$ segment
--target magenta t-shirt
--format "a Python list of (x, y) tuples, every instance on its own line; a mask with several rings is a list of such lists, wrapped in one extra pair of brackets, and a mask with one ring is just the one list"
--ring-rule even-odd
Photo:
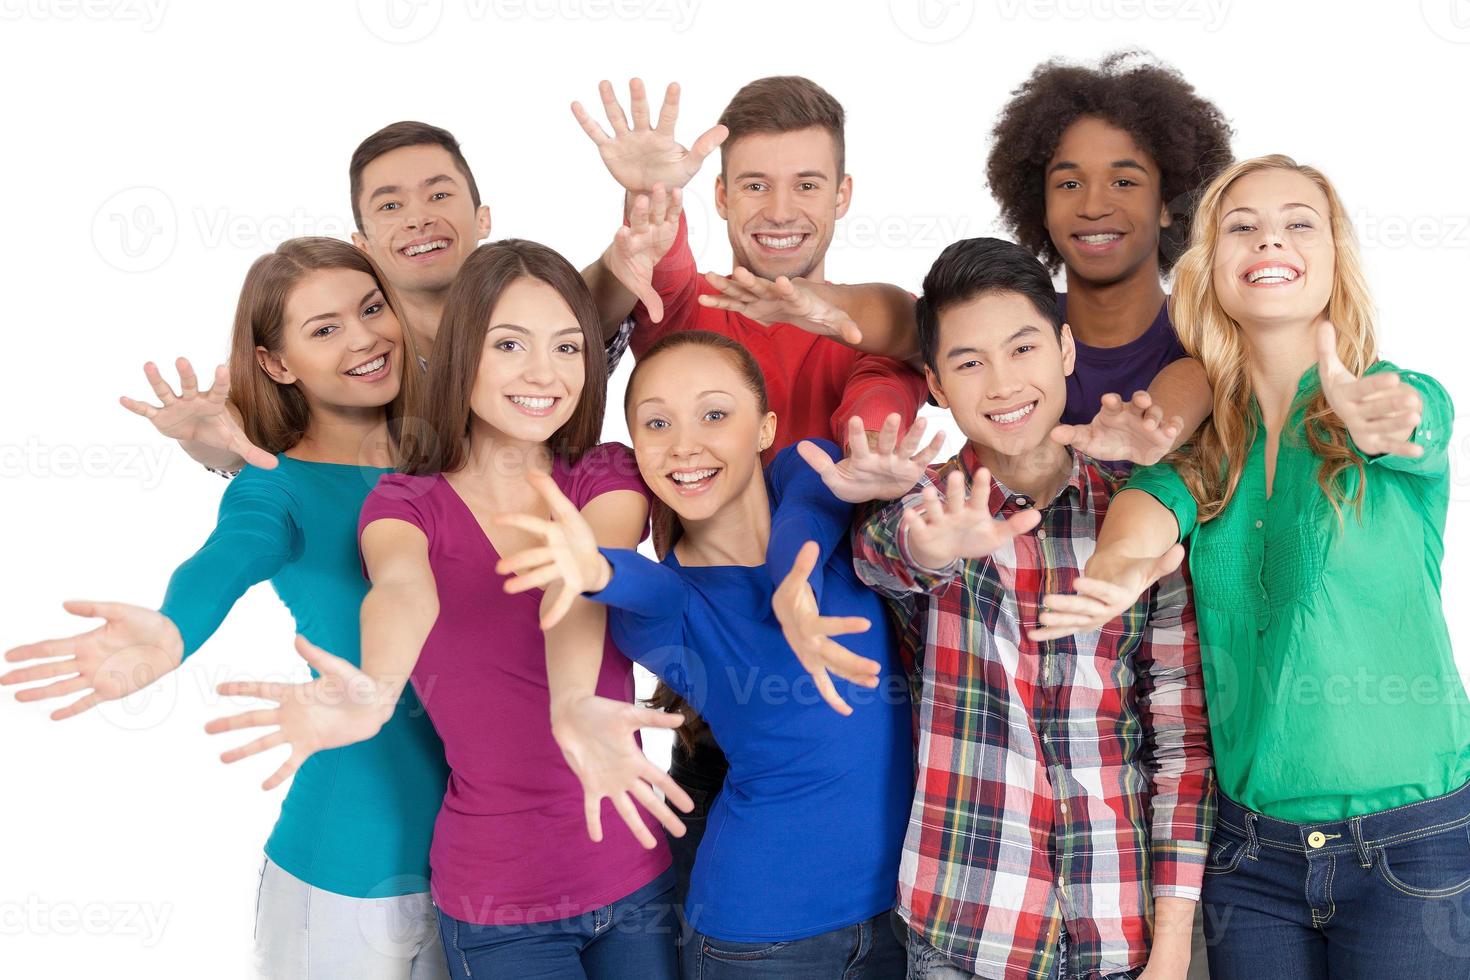
[[(424, 531), (441, 609), (411, 676), (412, 682), (444, 744), (450, 775), (431, 844), (431, 892), (436, 905), (452, 918), (484, 925), (528, 924), (576, 916), (611, 903), (649, 883), (669, 866), (670, 858), (660, 825), (639, 810), (659, 846), (645, 851), (607, 800), (603, 800), (603, 843), (592, 843), (586, 831), (582, 789), (551, 735), (543, 634), (538, 625), (542, 589), (508, 596), (494, 566), (500, 557), (463, 500), (442, 476), (386, 474), (366, 499), (360, 516), (359, 531), (376, 520), (396, 518)], [(629, 450), (618, 444), (604, 444), (588, 451), (574, 467), (558, 459), (552, 475), (560, 488), (579, 509), (603, 493), (628, 489), (647, 494)], [(635, 695), (630, 663), (607, 638), (597, 694), (630, 702)]]

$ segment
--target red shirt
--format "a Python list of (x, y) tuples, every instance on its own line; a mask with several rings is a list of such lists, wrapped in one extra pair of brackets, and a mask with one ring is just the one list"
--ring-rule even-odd
[(786, 446), (806, 438), (830, 438), (846, 449), (848, 419), (856, 414), (870, 431), (879, 429), (888, 415), (896, 411), (910, 425), (929, 393), (924, 377), (899, 361), (857, 351), (836, 341), (814, 335), (791, 324), (777, 323), (768, 326), (736, 312), (700, 306), (698, 295), (718, 293), (697, 270), (688, 242), (686, 225), (681, 217), (678, 238), (653, 271), (653, 285), (665, 305), (661, 322), (653, 323), (641, 302), (633, 312), (636, 325), (629, 346), (640, 359), (659, 338), (681, 330), (704, 329), (738, 341), (753, 355), (765, 376), (769, 406), (778, 416), (776, 438), (765, 454), (767, 462)]

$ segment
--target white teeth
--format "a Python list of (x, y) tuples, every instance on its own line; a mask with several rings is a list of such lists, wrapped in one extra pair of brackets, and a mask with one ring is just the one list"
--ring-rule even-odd
[(697, 483), (714, 475), (717, 471), (714, 469), (704, 469), (706, 470), (693, 471), (678, 473), (672, 473), (671, 476), (676, 482), (685, 483)]
[(1102, 244), (1122, 238), (1119, 233), (1099, 233), (1101, 234), (1079, 235), (1080, 240), (1088, 244)]
[(783, 249), (794, 248), (802, 242), (804, 236), (798, 235), (779, 237), (764, 235), (756, 235), (756, 240), (766, 248)]
[(352, 376), (361, 376), (373, 373), (381, 369), (386, 364), (386, 353), (372, 361), (346, 372), (348, 374)]
[(541, 397), (511, 396), (510, 400), (517, 404), (532, 410), (544, 410), (551, 407), (556, 399), (549, 397)]
[(1252, 284), (1264, 282), (1273, 284), (1294, 281), (1299, 275), (1294, 269), (1284, 267), (1267, 267), (1250, 272), (1247, 276), (1247, 281)]
[(1007, 424), (1018, 420), (1030, 414), (1034, 409), (1036, 403), (1031, 403), (1015, 411), (1003, 414), (988, 414), (986, 417), (998, 423)]
[(448, 248), (448, 241), (443, 239), (418, 245), (409, 246), (403, 250), (403, 254), (410, 257), (425, 253), (434, 250)]

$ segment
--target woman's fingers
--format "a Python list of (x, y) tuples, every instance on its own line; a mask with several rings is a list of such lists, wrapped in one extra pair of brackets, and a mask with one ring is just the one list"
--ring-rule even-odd
[(61, 708), (51, 713), (50, 718), (55, 721), (61, 721), (78, 715), (100, 704), (104, 699), (94, 691), (72, 703)]
[(513, 553), (500, 559), (495, 566), (496, 572), (503, 575), (510, 575), (536, 568), (555, 561), (558, 553), (557, 549), (544, 546), (540, 546)]
[(92, 687), (92, 682), (90, 678), (77, 676), (72, 678), (58, 681), (40, 687), (21, 690), (16, 692), (15, 697), (17, 701), (28, 702), (53, 698), (72, 694)]
[(512, 595), (520, 594), (535, 589), (544, 589), (554, 582), (562, 580), (563, 576), (559, 567), (554, 564), (549, 564), (539, 568), (528, 571), (506, 580), (503, 586), (504, 593)]
[(165, 408), (177, 400), (177, 396), (170, 385), (164, 380), (156, 365), (150, 361), (144, 364), (145, 376), (155, 394)]
[(695, 804), (692, 798), (672, 777), (669, 773), (654, 764), (643, 755), (643, 769), (640, 775), (642, 779), (663, 793), (666, 800), (684, 812), (692, 812)]
[[(563, 583), (550, 608), (540, 622), (540, 627), (543, 631), (551, 629), (560, 623), (570, 610), (578, 594)], [(561, 578), (558, 573), (557, 578)]]
[(68, 658), (14, 670), (0, 676), (0, 685), (10, 685), (28, 683), (49, 678), (80, 673), (81, 669), (76, 658)]
[(260, 737), (251, 742), (224, 752), (220, 757), (222, 762), (229, 764), (273, 748), (286, 742), (286, 736), (278, 729), (277, 731)]
[(636, 728), (651, 728), (678, 729), (686, 720), (682, 714), (675, 712), (669, 712), (646, 706), (633, 706), (633, 720)]
[(656, 845), (655, 839), (643, 822), (627, 792), (619, 791), (609, 795), (616, 811), (620, 815), (639, 844), (646, 849), (653, 849)]
[(291, 755), (262, 785), (263, 790), (268, 791), (280, 785), (292, 776), (299, 768), (306, 756), (294, 750)]
[(603, 838), (601, 819), (601, 795), (589, 790), (584, 790), (584, 814), (588, 831), (589, 839), (595, 843), (600, 843)]
[(266, 709), (255, 709), (230, 716), (210, 720), (205, 726), (205, 732), (209, 734), (220, 734), (241, 729), (279, 725), (281, 721), (280, 708), (270, 708)]
[(852, 713), (852, 709), (837, 691), (825, 669), (818, 669), (810, 674), (822, 699), (835, 711), (841, 715), (849, 717)]
[(127, 410), (146, 419), (152, 419), (160, 409), (150, 404), (138, 401), (127, 396), (120, 396), (119, 403)]
[(638, 803), (660, 823), (667, 832), (676, 837), (682, 837), (688, 831), (684, 824), (646, 782), (640, 780), (633, 787), (631, 791)]
[[(824, 636), (836, 636), (857, 634), (867, 632), (871, 627), (870, 621), (863, 617), (832, 617), (818, 616), (812, 627), (817, 634)], [(871, 664), (872, 670), (864, 672), (878, 673), (880, 669), (876, 662), (866, 658), (858, 657), (854, 654), (855, 658), (865, 664)]]
[(229, 697), (250, 697), (280, 702), (284, 700), (291, 685), (281, 682), (230, 681), (219, 684), (216, 689), (218, 694)]

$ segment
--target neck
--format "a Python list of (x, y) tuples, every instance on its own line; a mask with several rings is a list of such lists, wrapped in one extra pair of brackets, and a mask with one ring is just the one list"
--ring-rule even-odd
[(710, 517), (699, 521), (682, 521), (684, 533), (675, 547), (681, 564), (692, 566), (709, 566), (728, 565), (755, 567), (765, 564), (770, 535), (770, 505), (761, 468), (757, 465), (745, 490)]
[(1038, 507), (1046, 506), (1065, 486), (1071, 474), (1072, 460), (1066, 449), (1045, 437), (1039, 446), (1019, 455), (1007, 455), (989, 446), (974, 441), (970, 442), (983, 466), (989, 469), (993, 477), (1013, 492), (1029, 496)]
[(397, 298), (403, 318), (413, 331), (421, 355), (427, 358), (432, 351), (442, 315), (447, 289), (430, 292), (414, 291), (398, 293)]
[(1120, 280), (1104, 284), (1094, 283), (1073, 274), (1071, 268), (1067, 270), (1067, 302), (1066, 319), (1076, 340), (1089, 346), (1106, 348), (1122, 346), (1142, 336), (1153, 322), (1165, 300), (1156, 259)]
[(292, 458), (304, 461), (379, 467), (391, 467), (395, 463), (388, 432), (386, 414), (381, 407), (361, 409), (319, 405), (311, 405), (311, 419), (303, 436), (286, 454)]
[(528, 469), (550, 474), (552, 467), (552, 451), (546, 443), (511, 438), (474, 416), (472, 422), (465, 464), (453, 474), (455, 478), (474, 485), (484, 496), (494, 497), (505, 491), (525, 491), (527, 485), (525, 475)]
[(1264, 324), (1240, 321), (1239, 325), (1245, 340), (1252, 389), (1268, 428), (1277, 428), (1282, 425), (1295, 398), (1302, 375), (1316, 362), (1315, 333), (1320, 317), (1308, 321)]

